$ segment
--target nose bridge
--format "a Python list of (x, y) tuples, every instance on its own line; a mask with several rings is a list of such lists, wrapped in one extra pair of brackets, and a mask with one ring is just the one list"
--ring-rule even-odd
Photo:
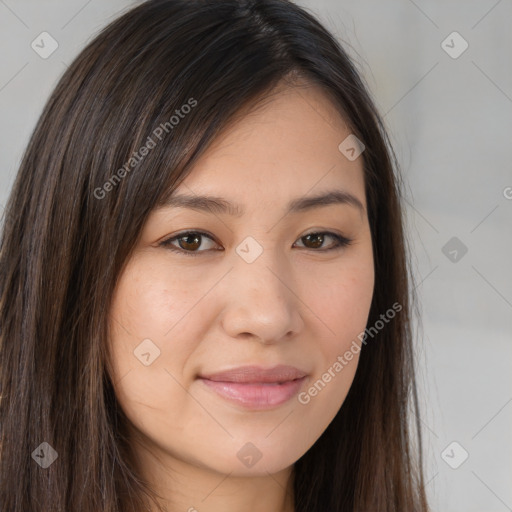
[(267, 343), (277, 341), (285, 336), (290, 332), (298, 332), (302, 324), (299, 308), (299, 302), (294, 293), (291, 272), (285, 261), (281, 259), (274, 249), (270, 248), (263, 249), (261, 244), (249, 236), (237, 246), (233, 259), (233, 267), (227, 278), (227, 282), (224, 291), (226, 297), (222, 321), (224, 329), (230, 336), (235, 337), (242, 333), (249, 333)]

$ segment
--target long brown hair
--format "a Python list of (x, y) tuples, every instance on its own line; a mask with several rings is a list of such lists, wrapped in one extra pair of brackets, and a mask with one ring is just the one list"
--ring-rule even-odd
[[(362, 348), (358, 369), (345, 403), (321, 437), (294, 465), (294, 499), (296, 512), (427, 512), (410, 317), (413, 296), (400, 206), (401, 182), (397, 162), (383, 124), (366, 87), (340, 43), (307, 11), (285, 0), (150, 0), (132, 9), (110, 24), (83, 50), (62, 77), (44, 109), (28, 145), (7, 205), (0, 247), (0, 504), (8, 512), (122, 512), (149, 510), (152, 492), (137, 469), (126, 433), (126, 418), (118, 406), (113, 390), (107, 348), (109, 309), (116, 283), (150, 211), (185, 178), (196, 160), (229, 122), (284, 80), (300, 76), (321, 87), (366, 148), (363, 154), (366, 192), (375, 263), (375, 288), (368, 323), (372, 327), (395, 302), (403, 308)], [(48, 450), (47, 442), (59, 457), (45, 469), (35, 462), (34, 450)]]

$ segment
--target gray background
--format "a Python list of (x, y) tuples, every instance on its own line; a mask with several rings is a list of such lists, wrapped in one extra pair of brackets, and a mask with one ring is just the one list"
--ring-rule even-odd
[[(512, 371), (512, 270), (512, 165), (511, 161), (512, 123), (512, 4), (510, 0), (454, 1), (397, 0), (379, 1), (304, 0), (297, 2), (318, 16), (345, 44), (366, 79), (388, 127), (407, 184), (406, 215), (417, 291), (420, 299), (421, 321), (417, 326), (418, 372), (422, 406), (428, 489), (433, 509), (446, 512), (512, 512)], [(25, 146), (45, 102), (63, 71), (83, 47), (103, 26), (136, 3), (123, 0), (74, 0), (68, 1), (0, 0), (1, 67), (0, 72), (0, 170), (0, 204), (4, 206)], [(60, 45), (52, 55), (44, 60), (30, 46), (43, 30), (49, 33)], [(449, 35), (456, 30), (469, 46), (462, 54), (463, 40)], [(444, 246), (455, 236), (455, 245)], [(462, 464), (464, 450), (470, 455)]]

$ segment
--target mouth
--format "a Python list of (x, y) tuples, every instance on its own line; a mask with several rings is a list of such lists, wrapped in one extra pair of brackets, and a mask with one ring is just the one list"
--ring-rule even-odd
[(217, 373), (198, 375), (199, 380), (209, 389), (213, 391), (220, 397), (249, 409), (262, 410), (276, 407), (287, 402), (298, 393), (307, 378), (307, 373), (291, 366), (281, 365), (267, 369), (255, 366), (240, 367)]

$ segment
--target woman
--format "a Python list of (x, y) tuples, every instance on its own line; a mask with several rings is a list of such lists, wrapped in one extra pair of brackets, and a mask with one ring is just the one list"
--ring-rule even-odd
[[(360, 77), (342, 47), (310, 14), (286, 0), (149, 0), (113, 22), (82, 51), (56, 87), (31, 138), (9, 200), (1, 245), (1, 504), (8, 511), (217, 511), (426, 511), (410, 322), (410, 290), (395, 161), (383, 124)], [(409, 405), (414, 406), (417, 446), (410, 437)]]

